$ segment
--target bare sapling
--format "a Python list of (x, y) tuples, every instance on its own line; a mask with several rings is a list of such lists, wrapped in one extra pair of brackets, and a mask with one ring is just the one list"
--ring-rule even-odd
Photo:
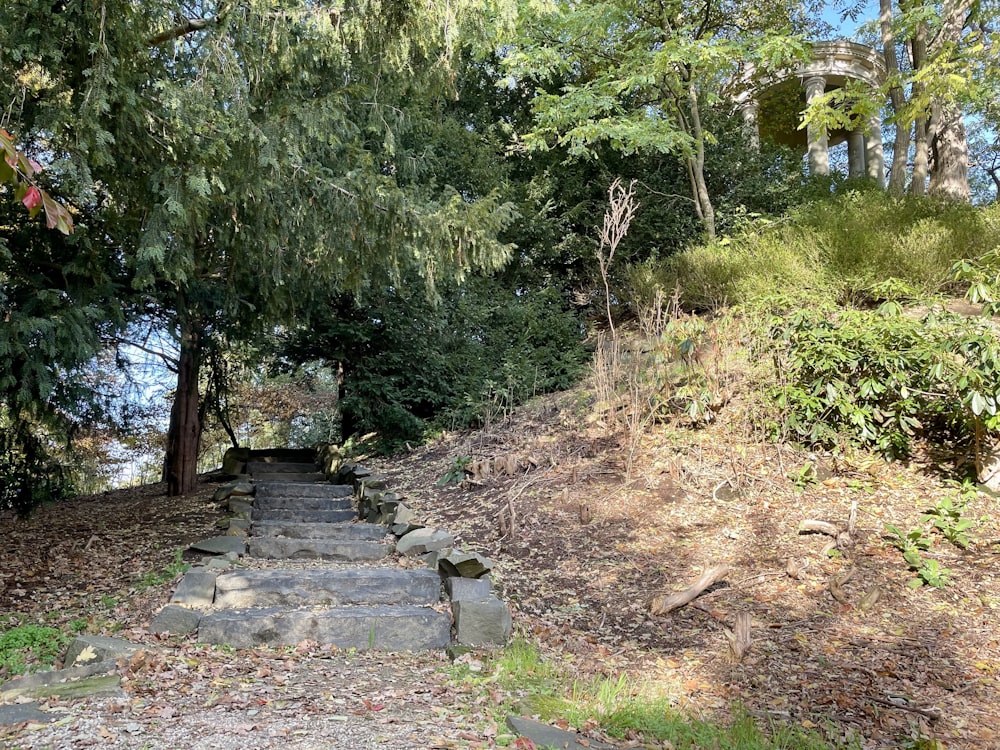
[(609, 278), (609, 269), (619, 245), (626, 235), (639, 204), (635, 199), (635, 190), (636, 180), (631, 180), (627, 188), (623, 186), (620, 178), (616, 178), (610, 186), (608, 208), (605, 212), (596, 255), (605, 290), (606, 311), (610, 330), (614, 338), (615, 329), (611, 306), (611, 296)]

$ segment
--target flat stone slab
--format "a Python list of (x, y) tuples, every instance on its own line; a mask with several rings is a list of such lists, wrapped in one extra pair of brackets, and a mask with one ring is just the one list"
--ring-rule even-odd
[(191, 569), (183, 576), (170, 599), (170, 604), (185, 605), (199, 607), (209, 607), (213, 602), (217, 572), (207, 570)]
[(318, 472), (319, 468), (316, 462), (313, 460), (306, 462), (276, 461), (270, 462), (256, 461), (252, 460), (247, 462), (246, 469), (247, 473), (254, 475), (261, 473), (270, 474), (281, 474), (288, 473), (301, 474)]
[(379, 605), (342, 607), (334, 609), (290, 609), (275, 607), (256, 609), (229, 609), (208, 614), (202, 620), (199, 630), (199, 641), (214, 644), (227, 644), (237, 648), (249, 648), (260, 645), (294, 645), (306, 639), (343, 648), (374, 649), (389, 651), (411, 651), (446, 648), (450, 641), (450, 616), (428, 607)]
[(152, 620), (149, 627), (149, 633), (170, 633), (176, 635), (186, 635), (198, 629), (199, 623), (202, 618), (202, 612), (186, 607), (174, 604), (167, 604)]
[(315, 523), (335, 523), (351, 521), (357, 519), (357, 512), (353, 510), (305, 510), (283, 509), (255, 509), (251, 515), (252, 521), (277, 521)]
[(249, 554), (254, 557), (265, 559), (318, 559), (344, 561), (378, 560), (384, 558), (393, 551), (392, 545), (371, 541), (352, 541), (293, 539), (278, 537), (251, 537), (249, 541)]
[(215, 554), (224, 554), (230, 552), (235, 552), (243, 555), (246, 551), (246, 543), (244, 538), (239, 536), (217, 536), (192, 544), (189, 549), (194, 551)]
[(396, 547), (399, 553), (409, 556), (417, 556), (430, 552), (452, 547), (454, 543), (454, 538), (450, 533), (434, 528), (419, 528), (411, 531), (398, 540)]
[(36, 673), (16, 678), (0, 685), (0, 700), (9, 702), (23, 698), (42, 699), (52, 697), (67, 699), (99, 695), (121, 695), (120, 676), (115, 672), (117, 665), (115, 660), (109, 659), (77, 667)]
[(326, 482), (326, 475), (320, 472), (293, 473), (261, 472), (254, 475), (254, 479), (258, 482), (306, 483), (322, 482)]
[(354, 493), (354, 489), (350, 485), (323, 483), (316, 483), (308, 484), (280, 481), (258, 481), (256, 495), (258, 499), (271, 496), (335, 498), (351, 497)]
[(258, 511), (264, 511), (276, 509), (305, 510), (354, 510), (353, 498), (349, 497), (334, 498), (308, 497), (276, 496), (268, 495), (257, 499), (254, 506)]
[(65, 667), (71, 667), (82, 666), (97, 662), (115, 660), (123, 656), (130, 656), (140, 650), (140, 646), (124, 639), (94, 635), (82, 635), (75, 638), (70, 644), (64, 659)]
[(405, 570), (389, 568), (359, 568), (344, 570), (247, 570), (221, 574), (216, 581), (216, 608), (235, 608), (277, 606), (330, 606), (350, 604), (434, 604), (440, 600), (440, 579), (434, 572), (426, 570)]
[(511, 730), (520, 736), (529, 739), (537, 748), (556, 748), (560, 750), (617, 750), (612, 745), (587, 738), (577, 733), (563, 730), (548, 725), (541, 722), (511, 715), (507, 719), (507, 723)]
[(386, 527), (372, 524), (354, 522), (320, 523), (269, 521), (258, 521), (253, 524), (252, 535), (259, 536), (284, 537), (298, 539), (361, 540), (379, 541), (386, 537)]
[(0, 705), (0, 726), (10, 726), (29, 722), (34, 723), (47, 723), (58, 719), (62, 715), (42, 711), (36, 702), (8, 705)]

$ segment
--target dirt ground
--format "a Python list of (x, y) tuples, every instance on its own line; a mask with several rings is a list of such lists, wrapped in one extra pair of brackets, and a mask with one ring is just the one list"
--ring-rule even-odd
[[(513, 610), (516, 630), (566, 667), (573, 678), (627, 674), (646, 690), (667, 696), (679, 711), (703, 717), (727, 717), (736, 704), (761, 718), (810, 728), (835, 741), (855, 740), (866, 748), (902, 747), (908, 740), (933, 737), (949, 748), (1000, 748), (1000, 583), (1000, 527), (995, 498), (981, 493), (963, 512), (975, 522), (972, 545), (964, 551), (928, 530), (935, 543), (925, 555), (951, 572), (945, 588), (909, 587), (915, 575), (885, 538), (885, 525), (928, 529), (920, 514), (956, 491), (931, 459), (891, 465), (861, 454), (836, 460), (765, 442), (722, 418), (702, 430), (661, 424), (631, 447), (592, 419), (583, 391), (540, 398), (489, 429), (446, 437), (406, 455), (365, 462), (390, 476), (392, 485), (429, 524), (445, 526), (466, 546), (495, 560), (494, 585)], [(67, 714), (61, 728), (0, 730), (3, 747), (170, 747), (170, 741), (208, 748), (227, 721), (239, 723), (243, 747), (493, 747), (498, 732), (471, 703), (478, 700), (448, 679), (443, 656), (343, 655), (312, 649), (228, 653), (184, 640), (161, 641), (144, 630), (168, 597), (177, 578), (156, 579), (184, 545), (211, 533), (220, 512), (206, 487), (197, 497), (167, 500), (162, 485), (126, 490), (45, 507), (26, 521), (0, 517), (0, 616), (126, 637), (162, 649), (150, 662), (124, 667), (127, 699), (56, 705)], [(728, 573), (686, 606), (655, 616), (650, 606), (657, 597), (687, 589), (707, 567), (726, 564)], [(749, 615), (749, 649), (736, 661), (730, 639), (738, 615)], [(824, 532), (799, 532), (802, 520), (825, 521), (844, 532), (854, 530), (837, 541)], [(475, 471), (461, 484), (436, 482), (462, 464)]]

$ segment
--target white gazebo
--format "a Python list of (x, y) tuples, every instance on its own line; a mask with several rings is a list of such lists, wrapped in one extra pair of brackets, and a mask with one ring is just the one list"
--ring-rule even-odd
[(812, 124), (805, 130), (800, 129), (803, 111), (813, 99), (831, 90), (842, 87), (850, 81), (858, 81), (876, 90), (886, 79), (885, 65), (879, 53), (871, 47), (846, 41), (830, 41), (813, 43), (811, 60), (790, 68), (759, 75), (754, 69), (746, 70), (741, 79), (741, 91), (734, 100), (742, 114), (750, 136), (755, 142), (762, 137), (808, 153), (810, 173), (816, 175), (829, 174), (829, 147), (846, 141), (848, 150), (848, 171), (850, 177), (858, 178), (866, 176), (884, 185), (884, 163), (880, 115), (875, 115), (867, 122), (856, 122), (853, 128), (830, 131)]

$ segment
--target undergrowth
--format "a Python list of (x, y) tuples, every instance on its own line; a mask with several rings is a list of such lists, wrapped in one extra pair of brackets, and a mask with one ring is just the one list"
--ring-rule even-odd
[(832, 745), (815, 733), (773, 722), (764, 727), (739, 706), (734, 708), (732, 722), (720, 723), (685, 716), (674, 709), (669, 696), (657, 694), (652, 688), (623, 675), (584, 681), (572, 679), (560, 668), (543, 657), (535, 646), (522, 639), (515, 639), (506, 649), (494, 655), (484, 664), (476, 664), (476, 670), (470, 669), (468, 662), (455, 666), (455, 678), (476, 687), (491, 697), (497, 711), (496, 722), (502, 725), (507, 713), (534, 715), (544, 722), (554, 722), (581, 729), (599, 729), (612, 737), (636, 739), (637, 733), (646, 741), (668, 742), (678, 750), (713, 748), (720, 750), (824, 750), (844, 745)]
[(16, 675), (42, 667), (47, 667), (53, 665), (70, 639), (56, 628), (27, 624), (14, 625), (11, 621), (7, 630), (0, 632), (0, 673)]

